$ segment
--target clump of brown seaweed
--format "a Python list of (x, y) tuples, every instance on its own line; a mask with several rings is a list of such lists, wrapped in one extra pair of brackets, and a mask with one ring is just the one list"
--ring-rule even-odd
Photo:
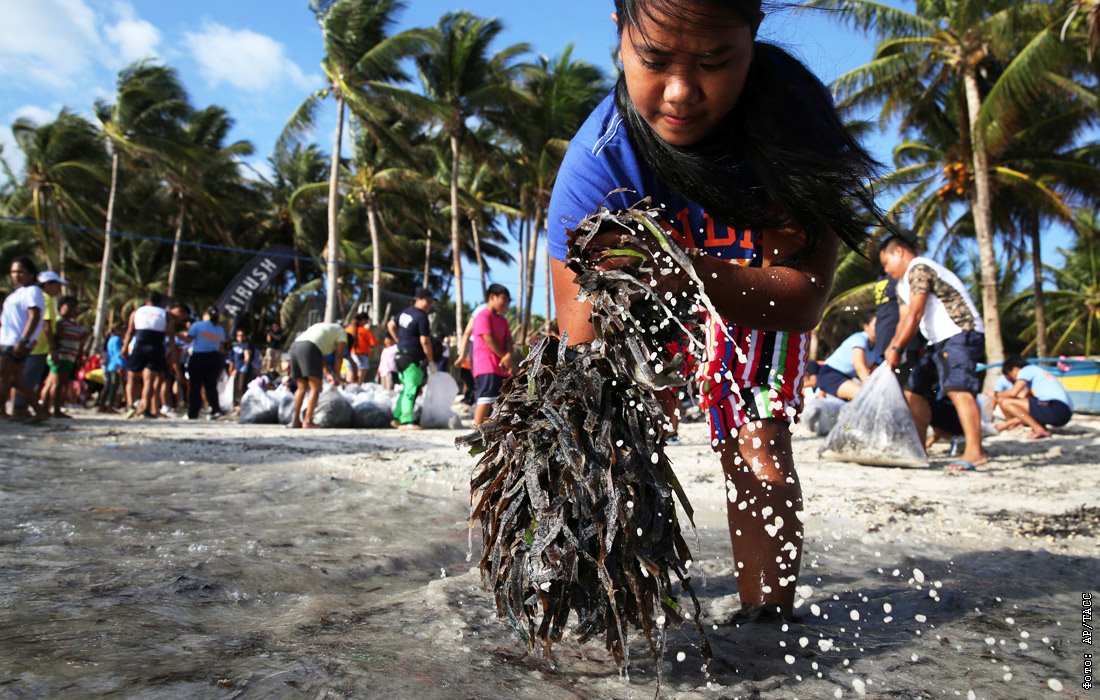
[[(567, 347), (567, 339), (546, 338), (537, 343), (504, 386), (492, 417), (475, 432), (456, 441), (480, 456), (472, 480), (472, 520), (480, 519), (484, 544), (480, 567), (485, 587), (494, 590), (498, 611), (530, 648), (549, 654), (553, 643), (561, 640), (571, 610), (577, 616), (574, 631), (581, 643), (600, 635), (622, 671), (628, 666), (627, 631), (640, 628), (654, 659), (658, 661), (666, 625), (692, 618), (698, 628), (704, 657), (711, 655), (699, 618), (700, 608), (687, 573), (692, 559), (677, 518), (674, 493), (690, 522), (693, 512), (663, 450), (665, 419), (653, 391), (684, 385), (683, 358), (668, 352), (669, 341), (700, 343), (689, 330), (697, 321), (694, 300), (660, 291), (660, 278), (669, 274), (693, 274), (690, 257), (669, 238), (648, 210), (637, 207), (619, 213), (603, 210), (585, 219), (571, 238), (568, 263), (582, 291), (578, 298), (591, 302), (595, 338), (590, 344)], [(601, 271), (595, 267), (609, 256), (637, 260), (619, 269)], [(686, 614), (671, 577), (695, 604), (693, 614)]]

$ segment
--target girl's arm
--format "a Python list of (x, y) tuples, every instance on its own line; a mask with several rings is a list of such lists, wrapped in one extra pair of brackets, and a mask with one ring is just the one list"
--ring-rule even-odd
[[(763, 268), (750, 268), (717, 256), (696, 255), (695, 269), (711, 302), (726, 321), (763, 331), (808, 332), (819, 323), (831, 289), (839, 245), (838, 237), (831, 231), (820, 237), (817, 248), (796, 266), (779, 265), (780, 261), (797, 253), (804, 244), (804, 235), (799, 229), (785, 228), (765, 232)], [(594, 336), (590, 321), (590, 306), (574, 300), (579, 288), (573, 281), (574, 275), (563, 262), (551, 260), (551, 271), (559, 329), (568, 335), (570, 344), (589, 342)], [(676, 293), (686, 291), (691, 296), (692, 281), (681, 272), (682, 277), (669, 281), (667, 289)], [(608, 267), (631, 261), (616, 258)]]
[(551, 258), (551, 275), (556, 313), (560, 333), (568, 338), (569, 345), (590, 342), (594, 337), (594, 333), (590, 320), (590, 304), (578, 302), (575, 298), (580, 288), (574, 283), (575, 273), (568, 269), (564, 262)]
[(803, 261), (793, 266), (782, 265), (781, 261), (795, 255), (804, 246), (805, 236), (797, 227), (766, 230), (763, 237), (764, 255), (763, 266), (759, 268), (744, 267), (734, 262), (713, 256), (696, 256), (695, 267), (707, 295), (721, 316), (728, 322), (757, 330), (801, 333), (813, 330), (821, 319), (832, 286), (839, 246), (839, 238), (829, 230), (820, 236), (815, 250), (809, 253)]

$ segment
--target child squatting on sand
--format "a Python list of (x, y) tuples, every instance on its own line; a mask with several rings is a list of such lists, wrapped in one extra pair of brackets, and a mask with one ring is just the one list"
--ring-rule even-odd
[[(564, 262), (568, 231), (602, 205), (621, 210), (649, 196), (667, 230), (695, 256), (695, 268), (720, 318), (704, 317), (706, 349), (699, 363), (700, 398), (726, 478), (728, 518), (742, 609), (734, 621), (785, 616), (791, 613), (802, 550), (801, 493), (792, 458), (790, 426), (802, 405), (801, 387), (810, 330), (818, 323), (829, 294), (840, 242), (859, 250), (867, 234), (856, 207), (877, 211), (864, 184), (877, 164), (844, 130), (826, 89), (801, 63), (774, 45), (755, 40), (763, 16), (759, 0), (616, 0), (612, 19), (617, 25), (623, 71), (616, 87), (592, 113), (571, 142), (552, 195), (548, 217), (552, 275), (559, 326), (573, 345), (594, 338), (586, 305), (575, 300), (578, 290)], [(662, 290), (691, 297), (697, 292), (685, 274), (667, 276)], [(603, 246), (618, 247), (618, 236), (611, 232)], [(626, 264), (626, 258), (611, 258), (606, 267)]]

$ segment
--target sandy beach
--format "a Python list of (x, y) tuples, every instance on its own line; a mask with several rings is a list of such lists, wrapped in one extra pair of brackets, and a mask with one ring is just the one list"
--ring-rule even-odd
[(797, 463), (805, 496), (805, 556), (798, 588), (802, 620), (783, 627), (725, 624), (737, 604), (720, 471), (702, 423), (686, 424), (669, 455), (695, 509), (694, 576), (715, 658), (705, 673), (693, 626), (670, 631), (659, 669), (639, 644), (632, 648), (629, 680), (621, 677), (598, 641), (582, 647), (567, 638), (549, 659), (530, 656), (502, 622), (470, 561), (466, 521), (471, 458), (453, 446), (459, 431), (289, 431), (279, 427), (171, 420), (127, 421), (76, 411), (76, 419), (33, 428), (0, 422), (0, 697), (129, 697), (653, 698), (659, 671), (663, 698), (1088, 698), (1096, 692), (1083, 690), (1082, 594), (1098, 594), (1100, 510), (1096, 481), (1100, 450), (1100, 418), (1079, 416), (1048, 441), (1006, 434), (987, 440), (993, 462), (973, 473), (945, 473), (946, 445), (934, 449), (931, 469), (887, 468), (823, 461), (817, 456), (822, 440), (796, 428)]

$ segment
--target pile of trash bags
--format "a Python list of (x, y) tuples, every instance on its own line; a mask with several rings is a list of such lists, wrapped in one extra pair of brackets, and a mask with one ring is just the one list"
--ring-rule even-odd
[[(398, 394), (377, 384), (370, 383), (336, 388), (329, 384), (324, 385), (314, 413), (314, 423), (323, 428), (352, 428), (369, 429), (390, 427)], [(459, 392), (458, 385), (448, 373), (437, 372), (429, 376), (427, 383), (417, 400), (416, 406), (420, 425), (425, 428), (457, 428), (462, 424), (452, 409), (452, 405)], [(258, 424), (289, 424), (293, 417), (293, 393), (284, 386), (268, 391), (256, 386), (250, 386), (241, 399), (239, 422)]]

